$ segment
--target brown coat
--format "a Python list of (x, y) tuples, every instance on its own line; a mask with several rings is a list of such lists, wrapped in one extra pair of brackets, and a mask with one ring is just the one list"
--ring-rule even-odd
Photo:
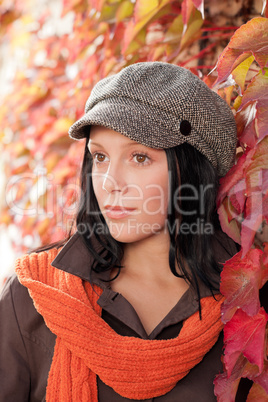
[[(35, 309), (27, 290), (18, 281), (14, 274), (7, 283), (2, 293), (0, 307), (0, 402), (45, 401), (45, 393), (48, 375), (53, 355), (53, 351), (56, 337), (46, 326), (42, 317)], [(97, 274), (91, 271), (91, 281), (102, 287), (104, 290), (98, 302), (102, 309), (102, 317), (116, 332), (124, 336), (132, 336), (147, 339), (169, 339), (177, 336), (182, 326), (182, 321), (198, 310), (198, 302), (192, 291), (188, 290), (182, 297), (177, 304), (157, 326), (148, 337), (134, 309), (124, 297), (111, 289), (108, 283), (103, 282), (102, 279), (108, 278), (108, 273)], [(181, 401), (194, 402), (205, 402), (216, 401), (213, 390), (213, 381), (215, 377), (222, 369), (220, 357), (222, 352), (223, 338), (222, 333), (218, 341), (200, 363), (167, 394), (150, 400), (157, 402), (177, 402)], [(77, 232), (64, 247), (53, 261), (52, 265), (80, 277), (88, 282), (90, 278), (90, 264), (92, 257)], [(223, 234), (219, 240), (215, 240), (215, 245), (219, 262), (223, 262), (237, 252), (234, 243)], [(98, 378), (98, 397), (100, 402), (115, 402), (132, 401), (118, 395)], [(211, 294), (204, 286), (201, 290), (202, 298)], [(243, 391), (241, 387), (241, 396), (235, 400), (243, 402)]]

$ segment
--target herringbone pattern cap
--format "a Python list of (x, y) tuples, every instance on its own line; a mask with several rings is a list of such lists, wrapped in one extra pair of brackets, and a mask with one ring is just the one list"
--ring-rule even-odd
[(187, 69), (174, 65), (162, 62), (144, 62), (131, 65), (114, 75), (103, 79), (95, 85), (86, 103), (84, 116), (77, 121), (70, 127), (69, 134), (72, 139), (81, 139), (88, 135), (90, 125), (100, 125), (114, 130), (148, 147), (165, 149), (187, 142), (205, 155), (217, 170), (220, 176), (224, 176), (233, 164), (237, 141), (236, 126), (232, 111), (224, 100), (214, 92), (201, 80)]

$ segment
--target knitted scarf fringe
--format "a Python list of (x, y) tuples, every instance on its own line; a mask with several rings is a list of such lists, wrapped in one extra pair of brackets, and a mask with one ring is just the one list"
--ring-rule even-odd
[(167, 340), (145, 340), (138, 338), (120, 336), (101, 317), (101, 307), (96, 303), (102, 292), (101, 288), (83, 281), (78, 277), (53, 267), (51, 263), (60, 250), (54, 249), (50, 250), (23, 256), (16, 261), (16, 272), (21, 284), (27, 287), (37, 310), (44, 318), (46, 324), (51, 331), (57, 335), (53, 359), (48, 380), (46, 399), (49, 402), (98, 401), (96, 374), (106, 384), (111, 387), (120, 395), (126, 398), (139, 400), (152, 398), (163, 395), (170, 391), (180, 379), (187, 375), (192, 368), (199, 363), (216, 342), (223, 327), (220, 309), (224, 296), (218, 295), (216, 301), (212, 296), (201, 299), (202, 313), (202, 320), (200, 320), (198, 311), (185, 321), (178, 337)]

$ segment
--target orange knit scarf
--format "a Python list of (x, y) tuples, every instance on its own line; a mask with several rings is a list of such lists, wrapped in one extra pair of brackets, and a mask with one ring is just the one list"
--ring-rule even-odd
[(178, 337), (168, 340), (144, 340), (139, 338), (119, 336), (101, 317), (101, 307), (96, 303), (102, 290), (95, 285), (93, 291), (91, 285), (78, 277), (52, 267), (51, 263), (58, 253), (55, 248), (47, 252), (35, 253), (23, 256), (16, 261), (16, 272), (21, 283), (27, 287), (37, 310), (44, 318), (46, 324), (57, 337), (48, 381), (46, 398), (47, 402), (64, 401), (87, 401), (98, 402), (96, 374), (100, 377), (103, 382), (114, 389), (118, 394), (131, 399), (147, 399), (163, 395), (170, 391), (180, 379), (187, 375), (191, 368), (198, 364), (215, 343), (223, 326), (220, 319), (220, 307), (224, 299), (220, 295), (218, 303), (212, 296), (201, 299), (202, 311), (202, 320), (200, 321), (198, 311), (185, 321)]

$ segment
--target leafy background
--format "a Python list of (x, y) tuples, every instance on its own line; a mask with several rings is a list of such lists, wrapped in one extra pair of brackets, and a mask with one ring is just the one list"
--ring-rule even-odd
[(215, 379), (215, 392), (219, 401), (234, 401), (240, 378), (245, 377), (253, 381), (247, 401), (267, 401), (268, 387), (267, 338), (267, 314), (260, 303), (259, 290), (267, 285), (268, 273), (268, 189), (267, 135), (268, 127), (268, 13), (266, 1), (188, 0), (179, 1), (163, 0), (64, 0), (36, 2), (32, 0), (0, 0), (0, 68), (1, 78), (0, 139), (1, 165), (4, 172), (0, 197), (0, 228), (10, 237), (15, 254), (20, 255), (32, 247), (59, 240), (67, 236), (79, 198), (78, 181), (84, 143), (70, 140), (67, 134), (69, 126), (82, 115), (85, 102), (93, 85), (103, 77), (117, 72), (123, 67), (136, 62), (160, 60), (180, 65), (190, 69), (223, 97), (233, 109), (238, 126), (237, 163), (222, 181), (218, 201), (218, 211), (223, 229), (237, 242), (241, 244), (241, 251), (224, 265), (221, 289), (226, 298), (223, 309), (225, 348), (223, 360), (226, 371)]

